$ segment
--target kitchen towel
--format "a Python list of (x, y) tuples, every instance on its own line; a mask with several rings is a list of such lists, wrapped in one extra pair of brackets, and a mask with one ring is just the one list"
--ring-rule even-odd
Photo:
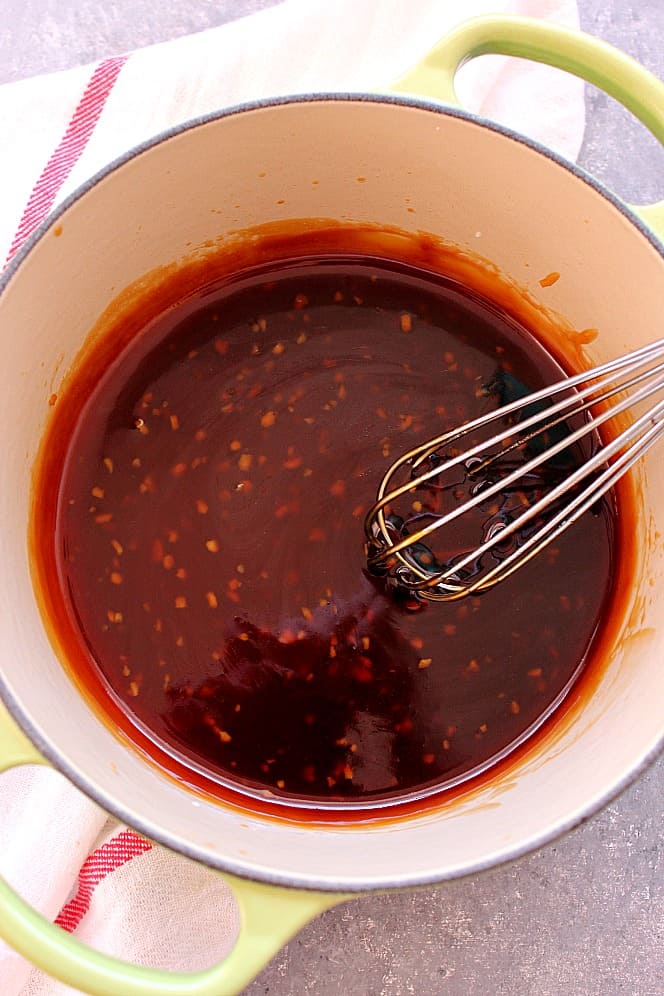
[[(317, 0), (286, 0), (278, 5), (211, 30), (106, 59), (96, 64), (0, 86), (0, 125), (5, 151), (0, 163), (0, 261), (9, 259), (51, 209), (111, 160), (167, 128), (219, 108), (266, 96), (325, 91), (360, 91), (385, 89), (423, 56), (433, 43), (464, 17), (505, 12), (542, 18), (578, 28), (576, 0)], [(0, 873), (41, 912), (98, 949), (136, 963), (185, 971), (210, 965), (230, 949), (237, 927), (237, 912), (229, 890), (215, 873), (150, 843), (109, 817), (52, 770), (16, 769), (0, 777)], [(537, 139), (572, 160), (578, 155), (584, 128), (583, 86), (578, 80), (544, 66), (487, 55), (460, 70), (457, 90), (465, 107)], [(0, 942), (0, 992), (5, 996), (60, 996), (73, 990), (44, 976)]]

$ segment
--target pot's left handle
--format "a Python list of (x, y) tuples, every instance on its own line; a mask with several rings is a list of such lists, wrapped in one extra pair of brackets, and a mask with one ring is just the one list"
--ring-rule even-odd
[[(265, 885), (224, 875), (233, 892), (241, 910), (241, 927), (233, 949), (221, 963), (204, 971), (193, 973), (175, 973), (136, 966), (95, 951), (43, 917), (17, 895), (5, 880), (0, 877), (0, 936), (35, 966), (62, 982), (95, 996), (231, 996), (241, 991), (297, 931), (319, 914), (349, 897), (339, 894), (308, 892)], [(0, 703), (0, 772), (19, 765), (31, 763), (46, 763)]]
[[(430, 97), (460, 107), (454, 84), (457, 71), (467, 61), (484, 54), (497, 54), (519, 57), (553, 66), (577, 76), (598, 87), (621, 103), (644, 124), (659, 141), (664, 145), (664, 83), (633, 59), (614, 47), (586, 33), (569, 29), (542, 19), (503, 15), (472, 18), (460, 24), (442, 39), (413, 67), (390, 87), (392, 91)], [(649, 205), (631, 207), (660, 239), (664, 242), (664, 201)]]

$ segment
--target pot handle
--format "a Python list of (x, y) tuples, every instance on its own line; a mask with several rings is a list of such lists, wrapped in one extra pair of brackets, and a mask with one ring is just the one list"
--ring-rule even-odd
[[(467, 61), (483, 54), (499, 54), (525, 58), (565, 70), (595, 85), (620, 102), (640, 120), (660, 142), (664, 145), (664, 83), (630, 57), (608, 44), (590, 35), (538, 19), (506, 15), (474, 18), (462, 23), (439, 41), (424, 58), (389, 88), (393, 91), (422, 95), (460, 106), (454, 87), (454, 79), (459, 68)], [(633, 210), (658, 237), (664, 241), (664, 201), (652, 205), (632, 206)]]
[[(176, 973), (137, 966), (95, 951), (40, 915), (29, 905), (0, 876), (0, 934), (5, 941), (34, 965), (58, 980), (94, 996), (193, 996), (231, 996), (241, 991), (293, 935), (318, 914), (350, 897), (339, 893), (312, 892), (272, 886), (224, 875), (224, 880), (230, 885), (241, 910), (241, 927), (233, 948), (223, 961), (209, 969), (194, 973)], [(33, 763), (47, 763), (19, 728), (0, 702), (0, 772), (18, 765)]]

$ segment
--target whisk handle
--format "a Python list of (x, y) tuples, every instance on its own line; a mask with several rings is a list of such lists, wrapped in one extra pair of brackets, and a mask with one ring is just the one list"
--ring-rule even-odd
[[(484, 54), (499, 54), (519, 57), (547, 64), (567, 71), (597, 86), (620, 102), (646, 126), (664, 146), (664, 83), (633, 59), (612, 46), (590, 35), (537, 19), (505, 15), (475, 18), (464, 22), (439, 41), (422, 60), (390, 88), (395, 91), (425, 95), (459, 106), (454, 84), (457, 71), (467, 61)], [(664, 240), (664, 201), (634, 209), (659, 238)]]

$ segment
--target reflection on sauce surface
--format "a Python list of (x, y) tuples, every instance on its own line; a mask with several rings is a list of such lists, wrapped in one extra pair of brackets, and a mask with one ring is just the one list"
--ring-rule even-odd
[(615, 555), (612, 505), (605, 501), (530, 565), (482, 597), (421, 608), (394, 597), (367, 574), (361, 522), (386, 467), (405, 449), (483, 412), (500, 400), (489, 388), (506, 372), (532, 389), (560, 378), (560, 367), (527, 331), (499, 308), (454, 281), (425, 271), (414, 250), (410, 263), (355, 254), (350, 233), (346, 251), (297, 254), (268, 266), (259, 262), (229, 279), (220, 279), (158, 315), (115, 359), (100, 366), (93, 353), (60, 396), (38, 493), (58, 498), (37, 505), (36, 537), (55, 527), (55, 544), (43, 552), (42, 582), (57, 613), (54, 627), (81, 682), (120, 727), (163, 765), (214, 793), (216, 783), (301, 804), (364, 804), (452, 784), (503, 754), (550, 711), (587, 656), (612, 587)]

